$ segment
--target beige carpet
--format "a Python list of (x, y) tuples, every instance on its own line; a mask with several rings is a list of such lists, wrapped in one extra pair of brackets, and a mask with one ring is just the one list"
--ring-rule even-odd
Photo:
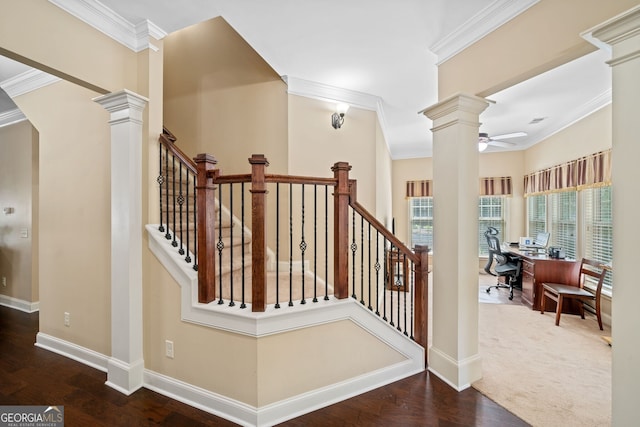
[(563, 315), (559, 327), (554, 326), (554, 313), (541, 314), (519, 305), (479, 303), (479, 348), (483, 361), (483, 378), (472, 385), (476, 389), (534, 426), (611, 426), (611, 348), (602, 340), (601, 335), (610, 335), (610, 331), (605, 325), (605, 331), (600, 331), (594, 316), (589, 314), (584, 321), (579, 316)]

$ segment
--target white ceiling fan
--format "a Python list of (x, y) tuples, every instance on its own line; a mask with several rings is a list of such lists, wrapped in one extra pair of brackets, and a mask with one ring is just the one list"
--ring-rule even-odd
[(513, 142), (503, 140), (520, 137), (527, 136), (527, 133), (523, 132), (516, 132), (505, 134), (490, 136), (486, 133), (480, 132), (478, 142), (479, 144), (478, 148), (480, 152), (484, 151), (489, 145), (508, 148), (517, 145)]

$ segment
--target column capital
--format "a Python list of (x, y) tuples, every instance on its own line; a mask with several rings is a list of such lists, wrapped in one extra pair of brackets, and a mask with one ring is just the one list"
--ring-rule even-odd
[(486, 99), (473, 95), (462, 93), (457, 93), (419, 112), (434, 121), (434, 127), (438, 127), (453, 121), (472, 121), (477, 126), (477, 118), (487, 107), (489, 103)]
[(103, 95), (92, 99), (97, 103), (104, 107), (111, 115), (111, 124), (124, 120), (135, 120), (142, 123), (142, 113), (147, 104), (150, 99), (124, 88), (123, 90)]
[(636, 58), (640, 57), (640, 5), (622, 13), (583, 33), (583, 37), (599, 47), (609, 50), (608, 47), (612, 47), (612, 59), (606, 62), (610, 65), (614, 66)]
[(134, 108), (143, 110), (150, 99), (124, 88), (123, 90), (106, 94), (92, 99), (94, 101), (101, 105), (110, 112), (113, 112), (129, 108)]

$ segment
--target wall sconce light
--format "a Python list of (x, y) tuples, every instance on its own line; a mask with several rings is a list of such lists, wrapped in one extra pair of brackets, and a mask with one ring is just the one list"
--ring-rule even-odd
[(338, 103), (336, 106), (336, 112), (332, 114), (332, 125), (335, 129), (339, 129), (342, 125), (344, 122), (344, 116), (348, 109), (349, 109), (349, 105), (344, 103)]
[(3, 213), (6, 215), (13, 214), (14, 212), (14, 208), (10, 207), (7, 207), (3, 208)]

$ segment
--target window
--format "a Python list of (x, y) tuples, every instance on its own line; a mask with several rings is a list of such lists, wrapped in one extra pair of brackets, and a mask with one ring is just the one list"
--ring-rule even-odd
[(488, 256), (488, 246), (484, 234), (488, 227), (495, 227), (499, 232), (499, 237), (502, 243), (503, 239), (505, 226), (504, 212), (505, 212), (504, 206), (505, 198), (501, 196), (481, 196), (479, 199), (479, 214), (478, 231), (479, 253), (480, 256)]
[(548, 230), (551, 234), (551, 241), (548, 246), (558, 246), (565, 250), (566, 257), (577, 259), (577, 192), (573, 191), (568, 191), (564, 192), (559, 192), (548, 194), (548, 202), (549, 216), (551, 228)]
[[(603, 263), (608, 263), (612, 261), (613, 236), (612, 211), (611, 189), (610, 185), (605, 187), (589, 188), (581, 192), (584, 212), (584, 257), (599, 261)], [(610, 270), (605, 278), (605, 286), (612, 287), (612, 273)]]
[(412, 249), (416, 245), (426, 245), (431, 249), (433, 246), (433, 197), (419, 197), (410, 199), (410, 207), (411, 241), (411, 245)]
[(546, 199), (545, 195), (536, 195), (528, 197), (528, 235), (534, 237), (539, 233), (546, 231)]

